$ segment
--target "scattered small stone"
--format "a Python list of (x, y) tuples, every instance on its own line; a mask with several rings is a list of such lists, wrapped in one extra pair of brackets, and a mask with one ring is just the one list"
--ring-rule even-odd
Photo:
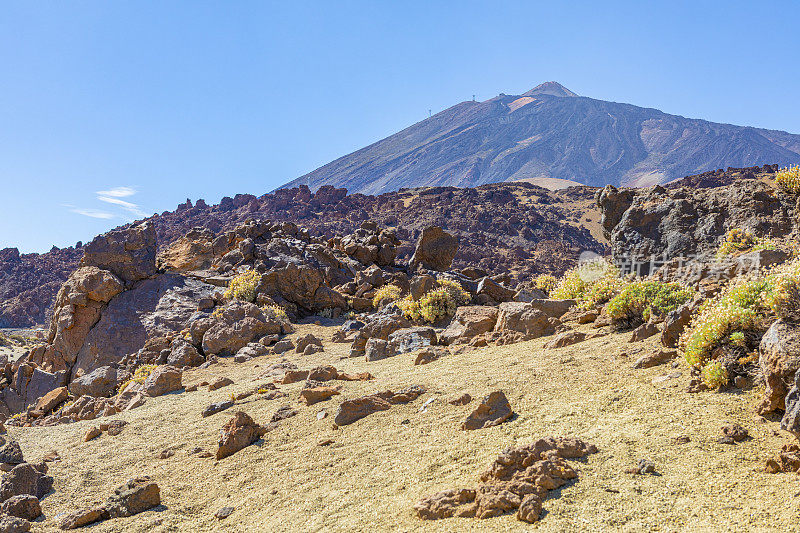
[(423, 349), (418, 353), (413, 365), (420, 365), (427, 364), (433, 361), (437, 360), (442, 357), (451, 354), (448, 350), (444, 348), (434, 347), (428, 347)]
[(213, 403), (209, 405), (202, 411), (201, 416), (204, 418), (215, 414), (225, 410), (233, 406), (235, 401), (229, 399), (222, 401)]
[(84, 436), (83, 440), (84, 442), (88, 442), (94, 439), (102, 434), (102, 432), (99, 427), (93, 426), (88, 430)]
[(723, 436), (717, 439), (717, 443), (724, 444), (733, 445), (737, 442), (731, 437), (725, 436)]
[(514, 413), (505, 395), (502, 391), (494, 391), (485, 397), (480, 404), (467, 418), (460, 427), (465, 430), (472, 430), (492, 427), (504, 422), (510, 418)]
[(317, 414), (316, 416), (317, 420), (321, 420), (327, 417), (327, 412), (324, 410), (320, 410)]
[(424, 412), (427, 411), (427, 407), (436, 399), (434, 397), (430, 397), (432, 398), (427, 399), (421, 406), (419, 410), (420, 412)]
[(222, 520), (228, 517), (234, 512), (235, 508), (233, 507), (224, 507), (220, 509), (215, 513), (215, 518)]
[(739, 442), (743, 441), (749, 437), (748, 431), (739, 424), (732, 424), (721, 427), (722, 431), (725, 437), (728, 437), (734, 441)]
[(677, 355), (677, 350), (662, 349), (647, 354), (641, 357), (634, 363), (633, 368), (639, 369), (648, 368), (666, 363), (672, 361)]
[(699, 379), (695, 377), (695, 379), (690, 380), (687, 390), (688, 393), (697, 393), (702, 392), (708, 390), (708, 386)]
[(750, 382), (746, 377), (739, 375), (737, 375), (734, 379), (734, 384), (737, 388), (741, 389), (745, 389), (749, 386)]
[(59, 461), (62, 459), (57, 451), (51, 451), (44, 455), (41, 461), (46, 462), (54, 462)]
[(171, 449), (166, 449), (162, 451), (160, 455), (160, 459), (165, 459), (169, 458), (173, 456), (175, 452)]
[(329, 445), (334, 443), (334, 441), (330, 439), (323, 439), (325, 440), (320, 440), (317, 444), (317, 446), (323, 447), (325, 446), (329, 446)]
[(650, 474), (655, 474), (656, 470), (655, 463), (649, 459), (644, 458), (638, 460), (637, 467), (633, 468), (626, 469), (625, 472), (627, 473), (639, 475)]
[(448, 404), (453, 405), (461, 406), (462, 405), (466, 405), (472, 401), (471, 395), (467, 393), (464, 393), (460, 395), (452, 398), (448, 400)]
[(673, 441), (676, 445), (681, 445), (686, 444), (690, 442), (690, 437), (686, 435), (680, 435), (676, 437), (675, 437)]
[(233, 382), (230, 378), (226, 377), (219, 377), (208, 385), (208, 390), (213, 391), (233, 384)]
[(193, 392), (198, 390), (198, 384), (194, 384), (187, 386), (185, 389), (186, 392)]
[[(124, 420), (115, 420), (108, 423), (106, 431), (111, 436), (116, 436), (122, 433), (123, 429), (129, 423)], [(103, 429), (103, 425), (101, 425), (101, 429)]]
[(298, 414), (298, 411), (290, 406), (287, 405), (280, 408), (274, 413), (270, 421), (272, 423), (276, 423), (286, 419), (294, 416)]
[(316, 403), (330, 399), (332, 396), (340, 394), (338, 388), (326, 386), (320, 386), (316, 387), (304, 388), (300, 393), (301, 400), (307, 405), (312, 405)]

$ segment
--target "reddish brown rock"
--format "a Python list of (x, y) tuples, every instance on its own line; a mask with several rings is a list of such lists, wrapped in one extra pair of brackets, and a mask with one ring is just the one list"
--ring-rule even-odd
[(559, 334), (553, 339), (545, 344), (543, 348), (554, 349), (569, 346), (581, 342), (586, 339), (586, 333), (570, 330)]
[(677, 356), (677, 350), (661, 349), (646, 354), (638, 359), (632, 367), (637, 369), (648, 368), (670, 362)]
[(496, 325), (498, 313), (498, 308), (490, 306), (461, 306), (457, 310), (449, 326), (439, 335), (439, 339), (442, 344), (450, 344), (458, 342), (466, 342), (476, 336), (492, 331)]
[(446, 490), (421, 500), (414, 506), (417, 516), (423, 519), (436, 519), (457, 516), (462, 517), (491, 518), (519, 508), (516, 518), (529, 523), (538, 520), (541, 513), (541, 503), (550, 490), (556, 489), (578, 475), (564, 459), (579, 458), (597, 451), (595, 447), (577, 439), (547, 437), (528, 445), (504, 450), (481, 476), (481, 485), (476, 489)]
[(255, 423), (251, 417), (243, 412), (239, 411), (234, 416), (222, 429), (221, 435), (219, 441), (219, 447), (216, 453), (216, 457), (218, 460), (229, 456), (257, 441), (265, 432), (264, 428)]
[(67, 387), (60, 387), (49, 392), (38, 400), (33, 410), (36, 416), (44, 416), (48, 414), (57, 406), (68, 399), (68, 392)]
[(142, 392), (151, 397), (156, 397), (178, 390), (182, 389), (182, 370), (168, 365), (160, 366), (154, 369), (143, 383)]
[(219, 377), (211, 382), (208, 386), (208, 391), (213, 391), (233, 384), (233, 380), (227, 377)]
[(460, 406), (466, 405), (472, 401), (471, 395), (467, 393), (462, 393), (464, 394), (459, 395), (448, 400), (448, 404)]
[(301, 400), (307, 405), (312, 405), (316, 403), (330, 399), (333, 396), (339, 394), (339, 390), (335, 387), (323, 386), (318, 387), (304, 388), (300, 393)]
[(500, 424), (509, 419), (514, 413), (505, 395), (502, 391), (494, 391), (485, 397), (480, 404), (467, 418), (460, 427), (465, 430), (472, 430), (492, 427)]
[(83, 440), (86, 442), (90, 441), (94, 439), (102, 434), (102, 432), (99, 427), (93, 426), (85, 433)]
[(429, 270), (442, 271), (448, 270), (458, 249), (458, 238), (446, 232), (437, 226), (431, 226), (425, 228), (422, 232), (417, 244), (415, 252), (411, 259), (409, 269), (414, 271), (421, 267)]
[(444, 348), (434, 347), (429, 347), (420, 351), (415, 358), (414, 365), (423, 365), (435, 361), (442, 357), (450, 354), (449, 350)]
[(391, 405), (387, 400), (377, 395), (370, 395), (359, 398), (344, 401), (339, 407), (334, 419), (334, 423), (339, 426), (347, 425), (357, 421), (373, 413), (390, 409)]
[(0, 508), (0, 513), (21, 518), (28, 520), (34, 520), (42, 514), (39, 499), (32, 495), (28, 494), (24, 494), (12, 497), (5, 501)]

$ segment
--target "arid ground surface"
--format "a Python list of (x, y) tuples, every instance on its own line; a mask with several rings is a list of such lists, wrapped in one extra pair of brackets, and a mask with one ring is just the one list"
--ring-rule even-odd
[[(302, 369), (329, 363), (344, 371), (369, 371), (376, 379), (366, 382), (344, 382), (340, 397), (308, 407), (297, 401), (302, 383), (279, 386), (289, 397), (268, 401), (257, 393), (228, 410), (203, 419), (199, 414), (206, 405), (255, 388), (272, 379), (258, 377), (277, 357), (267, 355), (239, 365), (228, 359), (207, 369), (184, 372), (184, 386), (227, 375), (235, 384), (213, 391), (179, 392), (151, 399), (142, 407), (116, 416), (130, 422), (121, 434), (83, 442), (83, 435), (96, 420), (45, 428), (8, 428), (31, 461), (54, 449), (62, 457), (49, 468), (55, 480), (54, 492), (41, 501), (45, 519), (34, 523), (34, 530), (56, 531), (59, 515), (103, 501), (120, 483), (135, 476), (148, 475), (161, 486), (162, 506), (129, 518), (109, 520), (89, 527), (90, 531), (528, 531), (787, 531), (797, 527), (800, 482), (795, 474), (765, 474), (764, 462), (792, 438), (778, 429), (778, 422), (758, 418), (752, 409), (762, 391), (758, 388), (741, 393), (685, 393), (689, 369), (682, 360), (677, 369), (668, 364), (640, 371), (631, 368), (637, 352), (655, 346), (656, 340), (628, 344), (629, 334), (610, 334), (561, 349), (543, 349), (547, 338), (451, 355), (422, 366), (413, 366), (414, 353), (374, 362), (346, 358), (350, 345), (329, 343), (335, 326), (301, 325), (296, 335), (312, 332), (325, 340), (325, 352), (307, 356), (292, 353), (288, 358)], [(580, 477), (545, 499), (542, 519), (533, 525), (520, 522), (512, 514), (490, 519), (455, 518), (422, 522), (411, 508), (419, 499), (442, 489), (477, 486), (480, 474), (504, 447), (526, 444), (546, 435), (576, 436), (596, 445), (600, 452), (574, 464)], [(214, 453), (220, 428), (239, 408), (264, 425), (278, 408), (289, 403), (300, 410), (256, 444), (220, 461), (188, 454), (196, 446)], [(333, 428), (332, 416), (343, 399), (414, 384), (424, 385), (429, 391), (411, 404), (395, 406), (338, 429)], [(486, 393), (499, 389), (504, 390), (518, 416), (494, 428), (462, 431), (459, 424)], [(734, 421), (748, 429), (753, 439), (735, 445), (717, 444), (721, 426)], [(642, 457), (654, 461), (658, 475), (625, 474)], [(445, 399), (466, 391), (475, 399), (467, 406), (450, 406)], [(236, 509), (224, 522), (214, 518), (215, 511), (230, 505)], [(653, 379), (678, 372), (681, 376), (653, 384)], [(159, 459), (165, 449), (175, 450), (170, 458)], [(430, 397), (435, 399), (423, 413), (419, 409)], [(676, 444), (678, 436), (689, 436), (689, 443)], [(317, 420), (321, 409), (329, 416)], [(334, 443), (319, 446), (327, 438)]]

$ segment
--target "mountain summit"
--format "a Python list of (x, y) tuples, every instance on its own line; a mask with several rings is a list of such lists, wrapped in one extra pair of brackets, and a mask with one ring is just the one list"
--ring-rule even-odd
[(658, 110), (580, 96), (551, 80), (521, 95), (501, 95), (482, 102), (468, 101), (457, 104), (382, 140), (336, 160), (285, 185), (289, 188), (304, 184), (315, 190), (324, 184), (345, 187), (352, 193), (378, 194), (405, 188), (425, 186), (448, 186), (471, 187), (489, 183), (542, 178), (561, 178), (592, 186), (616, 185), (645, 186), (720, 168), (776, 164), (800, 164), (800, 136), (779, 131), (729, 125), (671, 115)]
[(522, 96), (526, 97), (540, 95), (548, 95), (562, 97), (577, 97), (578, 95), (557, 82), (553, 81), (549, 81), (541, 84), (522, 95)]

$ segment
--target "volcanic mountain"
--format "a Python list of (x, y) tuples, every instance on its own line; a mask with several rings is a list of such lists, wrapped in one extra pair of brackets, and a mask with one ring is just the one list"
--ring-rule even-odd
[(338, 159), (290, 182), (284, 187), (295, 187), (304, 184), (315, 190), (324, 184), (347, 188), (350, 193), (376, 194), (419, 186), (447, 186), (470, 187), (491, 183), (528, 179), (559, 178), (594, 186), (607, 185), (646, 186), (714, 169), (769, 164), (800, 164), (800, 136), (786, 132), (716, 123), (669, 114), (653, 109), (579, 96), (556, 82), (546, 82), (520, 95), (501, 95), (482, 102), (462, 102), (380, 141)]

